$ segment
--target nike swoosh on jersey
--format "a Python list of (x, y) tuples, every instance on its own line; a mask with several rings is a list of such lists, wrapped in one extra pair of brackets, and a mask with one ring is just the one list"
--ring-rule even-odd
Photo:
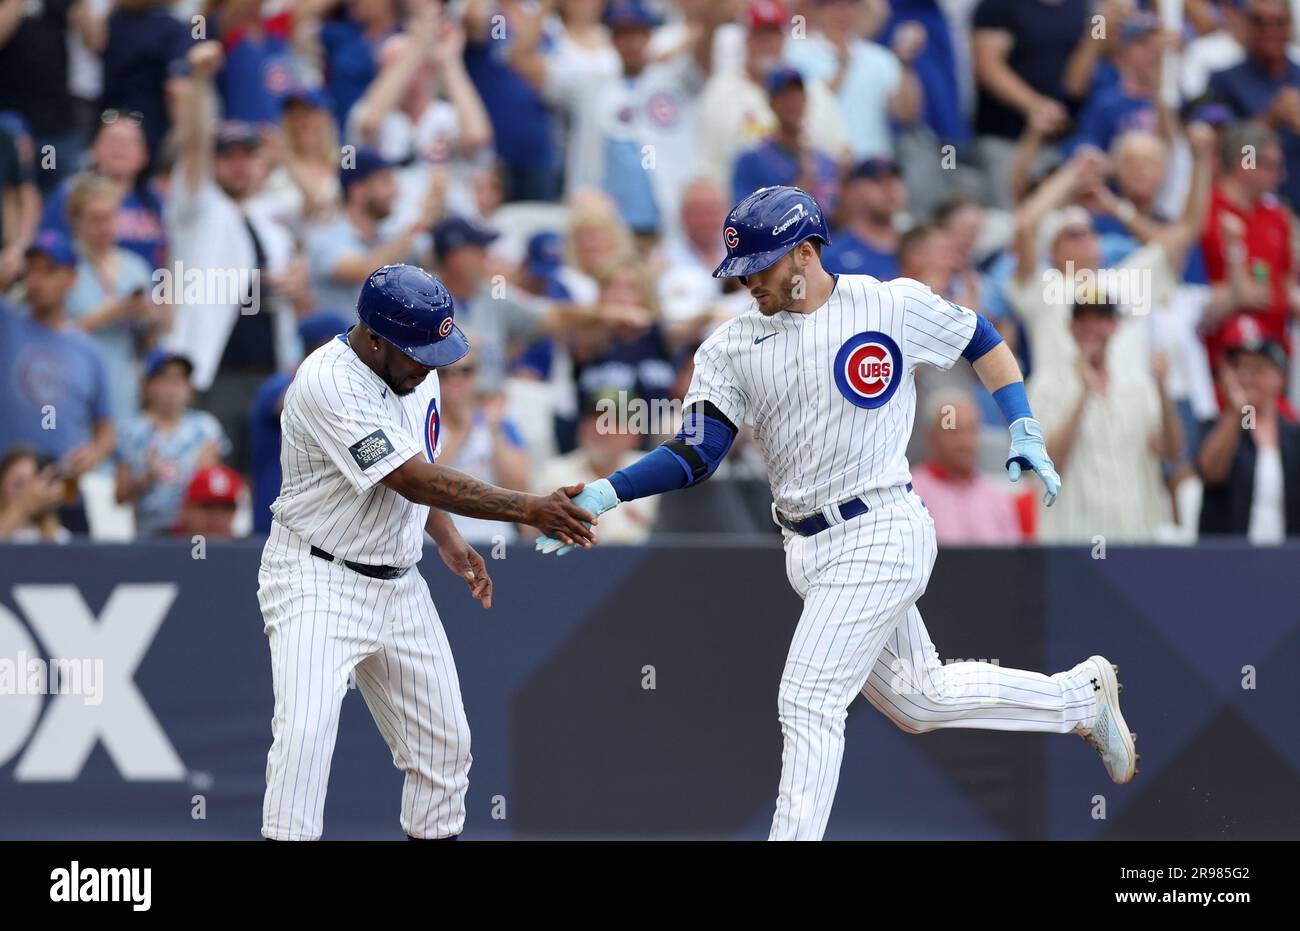
[(779, 335), (778, 333), (770, 333), (761, 337), (756, 337), (754, 340), (754, 344), (756, 345), (766, 340)]

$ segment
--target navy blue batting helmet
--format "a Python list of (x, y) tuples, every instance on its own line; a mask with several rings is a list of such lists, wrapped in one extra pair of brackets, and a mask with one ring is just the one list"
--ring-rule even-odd
[(759, 189), (745, 198), (731, 210), (726, 220), (723, 235), (727, 256), (712, 274), (718, 278), (747, 276), (767, 268), (806, 239), (816, 238), (829, 245), (830, 237), (821, 207), (811, 195), (799, 188), (791, 186), (772, 186)]
[(454, 303), (450, 292), (437, 278), (414, 265), (385, 265), (371, 274), (362, 287), (357, 304), (358, 318), (371, 332), (395, 346), (406, 355), (425, 366), (436, 367), (449, 365), (464, 357), (469, 350), (468, 340), (454, 322)]

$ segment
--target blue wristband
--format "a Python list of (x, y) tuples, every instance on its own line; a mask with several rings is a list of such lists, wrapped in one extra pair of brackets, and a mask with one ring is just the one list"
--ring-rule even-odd
[(1014, 381), (992, 393), (992, 397), (1009, 425), (1022, 418), (1033, 418), (1023, 381)]

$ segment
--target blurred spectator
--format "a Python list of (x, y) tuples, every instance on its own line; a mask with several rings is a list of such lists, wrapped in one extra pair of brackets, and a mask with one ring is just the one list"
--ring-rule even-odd
[[(492, 131), (488, 115), (463, 65), (464, 34), (458, 23), (440, 18), (439, 7), (429, 3), (408, 23), (408, 32), (386, 39), (378, 54), (379, 75), (350, 113), (346, 136), (350, 143), (372, 146), (396, 168), (398, 194), (393, 221), (397, 225), (414, 221), (437, 171), (451, 174), (438, 182), (451, 187), (447, 194), (461, 211), (471, 206), (472, 195), (468, 186), (468, 165), (491, 143)], [(439, 86), (446, 92), (447, 100), (435, 96)]]
[(154, 537), (170, 534), (179, 522), (183, 494), (197, 470), (217, 464), (231, 446), (218, 421), (209, 413), (190, 409), (195, 394), (190, 379), (194, 367), (186, 357), (155, 349), (146, 360), (143, 379), (144, 409), (122, 426), (117, 454), (116, 499), (119, 504), (133, 504), (137, 537)]
[(511, 357), (543, 335), (558, 336), (590, 331), (597, 333), (627, 325), (646, 326), (649, 313), (642, 307), (588, 307), (589, 301), (570, 302), (539, 299), (519, 288), (511, 290), (504, 279), (494, 281), (488, 272), (486, 247), (497, 239), (498, 233), (465, 218), (452, 216), (440, 221), (433, 231), (437, 274), (455, 299), (457, 318), (477, 332), (476, 361), (479, 385), (486, 394), (500, 391)]
[(603, 391), (624, 392), (626, 398), (653, 402), (671, 397), (676, 373), (666, 330), (658, 321), (658, 303), (650, 278), (641, 262), (632, 256), (612, 262), (601, 274), (598, 302), (601, 310), (623, 307), (645, 309), (655, 320), (648, 326), (614, 326), (575, 335), (571, 337), (576, 397), (593, 396)]
[(143, 128), (150, 158), (155, 162), (160, 158), (162, 145), (172, 126), (172, 115), (189, 106), (189, 95), (187, 54), (194, 43), (189, 25), (171, 14), (172, 0), (118, 0), (107, 20), (103, 59), (103, 89), (98, 109), (135, 114)]
[(0, 111), (17, 111), (33, 131), (37, 152), (44, 152), (49, 145), (56, 154), (56, 160), (36, 178), (41, 190), (50, 190), (62, 175), (76, 166), (83, 143), (77, 136), (72, 97), (69, 90), (68, 32), (74, 27), (88, 45), (95, 46), (97, 29), (85, 0), (44, 0), (40, 3), (31, 3), (26, 0), (0, 0)]
[(914, 226), (901, 236), (899, 246), (899, 277), (914, 279), (923, 283), (942, 296), (952, 299), (954, 286), (957, 282), (957, 254), (947, 231), (936, 224), (925, 223)]
[[(541, 24), (551, 37), (545, 55), (545, 67), (548, 72), (566, 76), (559, 83), (578, 84), (592, 84), (618, 80), (622, 73), (622, 62), (611, 41), (609, 30), (604, 23), (603, 16), (609, 0), (558, 0), (554, 4), (556, 17)], [(561, 149), (566, 151), (570, 143), (571, 121), (566, 118), (561, 126), (560, 141)], [(535, 58), (530, 64), (537, 66)]]
[(980, 443), (981, 412), (971, 396), (963, 392), (940, 393), (930, 406), (928, 435), (931, 457), (913, 470), (912, 483), (934, 520), (937, 539), (941, 545), (1012, 545), (1020, 542), (1023, 536), (1016, 503), (1005, 483), (993, 480), (979, 473), (976, 466)]
[(569, 223), (567, 234), (569, 263), (557, 273), (560, 281), (568, 289), (574, 300), (580, 303), (592, 303), (596, 298), (597, 288), (596, 279), (604, 267), (620, 256), (632, 253), (635, 247), (631, 233), (611, 199), (601, 191), (585, 190), (571, 195), (567, 200)]
[(11, 543), (49, 542), (64, 543), (71, 539), (71, 533), (59, 523), (58, 509), (64, 498), (64, 490), (53, 464), (41, 465), (41, 458), (34, 448), (24, 443), (8, 447), (0, 457), (0, 541)]
[[(163, 219), (163, 201), (145, 173), (149, 155), (139, 114), (109, 110), (103, 112), (91, 144), (89, 172), (109, 179), (121, 187), (122, 197), (117, 216), (116, 243), (138, 255), (152, 268), (162, 267), (167, 261), (168, 244)], [(64, 179), (46, 198), (40, 223), (41, 229), (55, 229), (71, 236), (66, 207), (67, 197), (77, 180), (75, 176)]]
[[(441, 450), (438, 460), (440, 464), (455, 468), (476, 478), (510, 489), (525, 490), (529, 487), (529, 459), (524, 440), (518, 429), (505, 414), (504, 396), (494, 391), (480, 391), (477, 380), (476, 349), (471, 349), (470, 353), (452, 365), (438, 369), (441, 400), (439, 423)], [(513, 525), (452, 514), (452, 519), (464, 538), (471, 543), (512, 542), (518, 537), (518, 529)], [(471, 347), (477, 345), (470, 330)]]
[(295, 348), (291, 294), (302, 285), (288, 281), (292, 244), (289, 232), (247, 207), (265, 179), (265, 164), (258, 154), (260, 135), (252, 125), (235, 121), (216, 122), (212, 78), (222, 62), (220, 44), (209, 40), (191, 49), (192, 96), (178, 127), (179, 154), (173, 171), (166, 211), (172, 261), (172, 299), (176, 322), (165, 343), (194, 362), (194, 384), (203, 394), (203, 407), (217, 417), (233, 445), (232, 462), (239, 469), (248, 468), (247, 419), (250, 403), (262, 380), (288, 362)]
[[(280, 456), (282, 436), (280, 421), (285, 393), (293, 380), (293, 371), (282, 371), (269, 376), (261, 385), (253, 401), (249, 418), (253, 530), (258, 533), (269, 533), (272, 519), (270, 507), (279, 493), (282, 479)], [(328, 312), (319, 312), (300, 319), (297, 332), (304, 349), (304, 357), (348, 330), (350, 319)]]
[(812, 194), (827, 213), (833, 216), (838, 206), (839, 166), (831, 156), (806, 144), (805, 114), (807, 101), (803, 79), (795, 68), (779, 67), (770, 72), (765, 81), (771, 107), (776, 116), (776, 126), (771, 136), (738, 156), (732, 175), (732, 197), (735, 204), (760, 188), (777, 185), (792, 185), (800, 187)]
[(564, 264), (565, 256), (564, 239), (557, 233), (546, 229), (531, 236), (527, 242), (524, 261), (520, 267), (517, 280), (521, 287), (531, 295), (559, 300), (569, 300), (572, 296), (560, 277)]
[[(1105, 156), (1091, 147), (1081, 147), (1068, 162), (1042, 182), (1017, 210), (1015, 240), (1016, 271), (1005, 289), (1008, 300), (1025, 328), (1035, 371), (1056, 371), (1067, 368), (1077, 354), (1076, 340), (1071, 337), (1071, 308), (1078, 298), (1087, 303), (1111, 301), (1120, 310), (1112, 355), (1117, 365), (1146, 368), (1152, 351), (1148, 317), (1153, 307), (1167, 302), (1177, 284), (1179, 271), (1203, 219), (1209, 179), (1210, 149), (1203, 143), (1197, 147), (1197, 181), (1178, 221), (1160, 226), (1143, 223), (1132, 204), (1118, 202), (1106, 185), (1111, 167)], [(1146, 243), (1113, 267), (1107, 267), (1092, 215), (1085, 204), (1125, 219)]]
[(1222, 357), (1224, 326), (1240, 316), (1253, 318), (1265, 337), (1289, 349), (1289, 324), (1298, 307), (1293, 288), (1292, 230), (1288, 212), (1275, 196), (1284, 172), (1283, 151), (1274, 132), (1257, 123), (1242, 123), (1227, 130), (1222, 141), (1220, 178), (1213, 191), (1202, 239), (1206, 270), (1214, 291), (1205, 311), (1206, 344), (1211, 366), (1217, 370)]
[(980, 294), (982, 285), (981, 257), (978, 253), (984, 229), (985, 217), (984, 208), (975, 200), (965, 195), (955, 195), (938, 202), (931, 221), (947, 235), (947, 245), (950, 250), (954, 277), (949, 289), (953, 301), (966, 307), (978, 307), (987, 314), (987, 309), (982, 306)]
[[(892, 49), (904, 66), (905, 72), (898, 96), (911, 94), (905, 86), (914, 73), (921, 120), (904, 129), (900, 141), (913, 134), (930, 141), (934, 166), (942, 170), (937, 143), (955, 145), (964, 151), (972, 135), (967, 116), (974, 108), (975, 82), (971, 70), (971, 10), (979, 0), (892, 0), (887, 4), (878, 0), (871, 0), (867, 8), (882, 8), (888, 19), (884, 29), (875, 33), (875, 41)], [(908, 101), (897, 101), (903, 124), (907, 123)], [(870, 35), (874, 28), (870, 23), (863, 32)], [(844, 5), (849, 0), (831, 0)]]
[(697, 178), (689, 183), (682, 194), (680, 234), (664, 242), (664, 268), (658, 280), (658, 297), (665, 319), (670, 322), (690, 320), (710, 311), (722, 298), (724, 281), (713, 277), (712, 273), (725, 256), (725, 247), (720, 233), (731, 205), (718, 184), (707, 178)]
[[(760, 141), (772, 131), (776, 122), (764, 84), (768, 74), (782, 64), (782, 57), (792, 20), (791, 11), (779, 0), (753, 0), (747, 5), (744, 21), (746, 25), (744, 69), (718, 68), (700, 93), (695, 114), (698, 148), (695, 157), (700, 171), (726, 187), (730, 185), (736, 157), (743, 150)], [(805, 87), (808, 97), (808, 145), (828, 153), (838, 161), (846, 154), (849, 144), (839, 107), (833, 93), (819, 80), (805, 73)], [(717, 4), (718, 8), (725, 9), (726, 4)]]
[(1077, 347), (1076, 363), (1037, 369), (1029, 384), (1030, 403), (1042, 424), (1049, 452), (1070, 493), (1039, 513), (1039, 539), (1043, 542), (1092, 543), (1099, 534), (1109, 542), (1152, 542), (1171, 521), (1171, 501), (1162, 483), (1160, 459), (1177, 459), (1183, 442), (1181, 422), (1164, 387), (1164, 365), (1157, 363), (1154, 372), (1121, 361), (1111, 347), (1117, 330), (1118, 309), (1111, 302), (1075, 303), (1071, 310), (1070, 333)]
[(269, 15), (263, 0), (204, 0), (204, 11), (208, 24), (208, 37), (221, 40), (226, 62), (214, 80), (221, 99), (223, 118), (256, 124), (278, 124), (284, 96), (297, 82), (292, 43), (295, 25), (295, 10), (292, 4), (274, 3)]
[[(327, 90), (334, 105), (335, 118), (340, 132), (346, 124), (348, 114), (374, 79), (377, 71), (376, 58), (379, 46), (400, 29), (400, 11), (397, 0), (348, 0), (341, 4), (336, 0), (309, 0), (299, 12), (308, 30), (315, 33)], [(337, 6), (346, 8), (342, 14), (321, 22), (315, 27), (316, 17)], [(432, 0), (416, 0), (415, 5), (428, 4)]]
[(1291, 10), (1287, 0), (1250, 0), (1247, 7), (1246, 58), (1241, 63), (1212, 75), (1208, 84), (1208, 94), (1226, 104), (1241, 118), (1259, 120), (1278, 132), (1287, 169), (1281, 180), (1283, 196), (1294, 210), (1300, 207), (1300, 66), (1288, 58), (1287, 46), (1293, 34)]
[(107, 39), (107, 19), (114, 5), (114, 0), (81, 0), (82, 9), (77, 17), (81, 22), (80, 29), (76, 24), (68, 31), (69, 89), (72, 101), (75, 131), (82, 142), (92, 137), (100, 110), (99, 103), (103, 89), (103, 68), (102, 57)]
[(1225, 403), (1219, 418), (1205, 423), (1195, 465), (1204, 485), (1200, 523), (1201, 535), (1226, 535), (1246, 537), (1252, 544), (1276, 544), (1300, 534), (1300, 426), (1279, 410), (1278, 401), (1285, 389), (1287, 356), (1279, 343), (1266, 337), (1250, 317), (1240, 317), (1228, 330), (1220, 379)]
[(383, 223), (392, 215), (397, 188), (392, 164), (371, 148), (361, 147), (353, 153), (352, 162), (339, 171), (339, 182), (343, 195), (343, 212), (336, 219), (311, 231), (307, 241), (307, 250), (312, 286), (320, 308), (345, 313), (353, 311), (362, 284), (375, 269), (387, 264), (406, 263), (421, 265), (429, 227), (443, 211), (443, 188), (437, 184), (430, 185), (412, 220), (402, 228), (388, 232)]
[(1119, 28), (1119, 38), (1114, 60), (1119, 76), (1118, 81), (1097, 88), (1088, 96), (1076, 122), (1076, 130), (1067, 147), (1067, 151), (1082, 144), (1088, 144), (1104, 151), (1109, 149), (1112, 141), (1122, 133), (1137, 129), (1153, 134), (1157, 129), (1157, 96), (1160, 84), (1163, 41), (1159, 17), (1153, 14), (1140, 12), (1127, 18)]
[[(1069, 123), (1073, 104), (1067, 97), (1065, 81), (1068, 62), (1083, 36), (1083, 46), (1088, 45), (1091, 8), (1088, 0), (981, 0), (973, 13), (972, 50), (978, 93), (975, 123), (980, 159), (989, 180), (985, 192), (990, 205), (1006, 208), (1013, 204), (1007, 173), (1013, 149), (1028, 120), (1048, 137), (1061, 133)], [(1120, 22), (1118, 3), (1108, 8), (1107, 23)]]
[(549, 201), (559, 199), (562, 185), (562, 153), (556, 148), (555, 119), (540, 90), (524, 73), (532, 64), (521, 67), (516, 62), (547, 50), (550, 40), (541, 30), (541, 15), (527, 0), (467, 0), (463, 10), (467, 44), (465, 54), (466, 67), (490, 118), (497, 157), (501, 165), (506, 201)]
[(521, 57), (521, 72), (539, 85), (548, 99), (568, 113), (573, 127), (567, 151), (566, 190), (570, 193), (586, 187), (599, 187), (612, 198), (629, 228), (646, 238), (677, 224), (681, 191), (691, 175), (695, 145), (694, 100), (709, 73), (713, 31), (717, 26), (716, 9), (702, 22), (697, 22), (690, 46), (659, 62), (649, 55), (651, 32), (659, 19), (639, 0), (611, 0), (603, 15), (621, 64), (621, 80), (591, 82), (582, 70), (566, 73), (534, 49), (530, 57)]
[[(77, 257), (70, 243), (57, 231), (42, 231), (28, 249), (25, 279), (28, 314), (0, 302), (0, 434), (0, 450), (21, 442), (33, 446), (41, 456), (56, 460), (58, 477), (71, 484), (104, 462), (114, 448), (114, 432), (110, 414), (108, 377), (100, 349), (87, 334), (67, 324), (66, 301), (76, 281)], [(64, 522), (74, 533), (88, 530), (84, 509), (78, 504), (74, 486), (70, 485)]]
[[(629, 398), (616, 392), (604, 392), (583, 399), (580, 406), (581, 413), (577, 433), (578, 447), (571, 452), (543, 463), (534, 476), (533, 489), (563, 487), (581, 482), (588, 483), (604, 477), (636, 460), (644, 443), (644, 437), (631, 430), (620, 429), (615, 412), (629, 403)], [(657, 515), (659, 500), (658, 496), (634, 500), (602, 516), (598, 530), (601, 545), (616, 544), (638, 544), (647, 541)]]
[(35, 182), (33, 142), (24, 120), (16, 112), (0, 113), (0, 290), (9, 285), (22, 270), (24, 253), (35, 234), (41, 210), (41, 198)]
[[(1204, 94), (1213, 72), (1222, 72), (1242, 63), (1251, 30), (1248, 0), (1216, 0), (1212, 10), (1219, 20), (1208, 30), (1189, 41), (1179, 57), (1178, 85), (1184, 100), (1194, 100)], [(1293, 61), (1298, 58), (1295, 42), (1287, 45), (1287, 57)], [(1187, 8), (1188, 17), (1192, 17), (1197, 4), (1190, 4)]]
[(906, 195), (897, 164), (888, 159), (873, 158), (860, 163), (848, 176), (843, 185), (839, 215), (831, 234), (831, 244), (823, 249), (822, 264), (831, 273), (864, 274), (884, 281), (899, 277), (897, 255), (900, 234), (896, 225), (903, 219), (906, 206)]
[(66, 207), (78, 253), (77, 280), (67, 299), (67, 315), (70, 321), (92, 335), (101, 350), (107, 369), (112, 417), (119, 426), (135, 415), (139, 405), (139, 373), (137, 361), (139, 347), (151, 345), (163, 321), (163, 309), (153, 302), (151, 269), (138, 255), (118, 246), (115, 241), (122, 189), (112, 181), (99, 175), (81, 174), (67, 198)]
[(297, 241), (304, 240), (311, 225), (328, 219), (340, 204), (341, 190), (339, 179), (340, 151), (337, 133), (326, 95), (318, 87), (298, 86), (287, 91), (282, 98), (281, 130), (264, 134), (270, 170), (265, 183), (253, 199), (256, 209), (291, 231)]
[(852, 159), (858, 161), (875, 156), (892, 157), (894, 153), (892, 122), (903, 127), (913, 123), (921, 113), (923, 98), (920, 83), (911, 65), (926, 47), (926, 30), (914, 22), (897, 32), (891, 49), (871, 40), (866, 33), (867, 19), (858, 0), (816, 0), (806, 9), (814, 29), (806, 37), (786, 42), (786, 59), (807, 78), (821, 81), (834, 91)]
[(199, 534), (208, 539), (229, 539), (233, 537), (233, 524), (243, 486), (242, 480), (237, 472), (224, 465), (216, 464), (203, 467), (196, 471), (186, 488), (181, 507), (180, 522), (175, 531), (177, 535), (190, 538)]

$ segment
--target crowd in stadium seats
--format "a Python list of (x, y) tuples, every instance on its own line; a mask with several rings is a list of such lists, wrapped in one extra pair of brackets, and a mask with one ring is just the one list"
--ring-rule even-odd
[[(990, 318), (1018, 355), (1064, 489), (1055, 508), (1042, 509), (1033, 482), (1006, 482), (1006, 426), (967, 366), (920, 373), (912, 473), (944, 544), (1185, 542), (1218, 535), (1269, 545), (1300, 533), (1300, 372), (1293, 350), (1300, 308), (1295, 211), (1300, 205), (1300, 45), (1286, 0), (520, 0), (0, 0), (0, 540), (139, 539), (266, 533), (279, 483), (279, 409), (298, 362), (352, 324), (359, 285), (384, 263), (415, 262), (445, 281), (474, 350), (441, 374), (443, 462), (504, 486), (541, 491), (607, 474), (676, 430), (672, 402), (683, 397), (700, 340), (752, 305), (739, 281), (714, 279), (728, 207), (762, 185), (797, 184), (816, 196), (834, 222), (823, 260), (830, 272), (912, 278)], [(759, 453), (743, 434), (716, 477), (689, 493), (625, 505), (602, 531), (606, 542), (637, 543), (657, 532), (775, 533)], [(467, 540), (508, 542), (529, 531), (465, 519)]]

